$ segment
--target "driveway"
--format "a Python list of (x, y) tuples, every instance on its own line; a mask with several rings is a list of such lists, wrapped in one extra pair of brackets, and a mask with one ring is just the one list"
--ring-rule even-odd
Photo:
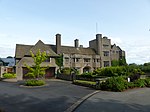
[(94, 95), (81, 104), (75, 111), (76, 112), (150, 112), (150, 88), (141, 88), (137, 89), (134, 89), (123, 92), (113, 92), (101, 91), (98, 93)]
[(21, 87), (16, 83), (0, 82), (0, 108), (6, 111), (7, 112), (62, 112), (64, 111), (81, 98), (94, 91), (94, 90), (84, 87), (74, 85), (67, 81), (54, 81), (50, 80), (52, 81), (48, 81), (48, 86), (37, 88), (29, 88)]

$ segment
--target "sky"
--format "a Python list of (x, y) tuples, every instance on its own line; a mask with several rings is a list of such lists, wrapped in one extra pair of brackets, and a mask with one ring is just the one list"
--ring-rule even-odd
[(126, 51), (126, 55), (127, 63), (133, 63), (142, 64), (146, 62), (150, 62), (150, 0), (0, 0), (0, 57), (15, 56), (15, 50), (16, 44), (21, 44), (34, 45), (38, 40), (42, 40), (45, 44), (55, 44), (55, 35), (58, 33), (62, 35), (62, 45), (66, 45), (73, 46), (75, 39), (79, 39), (79, 43), (85, 47), (89, 47), (88, 42), (96, 38), (96, 34), (101, 34), (111, 39), (111, 43), (119, 46)]

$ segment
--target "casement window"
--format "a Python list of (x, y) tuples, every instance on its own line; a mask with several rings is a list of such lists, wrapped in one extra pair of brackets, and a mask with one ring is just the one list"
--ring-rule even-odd
[(65, 63), (69, 63), (69, 58), (67, 57), (65, 57)]
[(100, 59), (97, 59), (97, 62), (100, 62)]
[(109, 65), (109, 61), (104, 61), (104, 67), (108, 67)]
[(51, 62), (51, 58), (47, 58), (44, 62)]
[(90, 58), (84, 58), (84, 62), (90, 62)]
[(104, 49), (105, 48), (109, 47), (109, 45), (105, 44), (103, 44)]
[(105, 56), (109, 56), (109, 51), (103, 51), (104, 55)]

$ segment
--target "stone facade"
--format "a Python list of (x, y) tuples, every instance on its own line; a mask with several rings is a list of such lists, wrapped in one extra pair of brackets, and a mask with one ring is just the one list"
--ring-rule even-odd
[(121, 48), (120, 47), (115, 45), (111, 45), (111, 40), (106, 37), (102, 37), (102, 34), (97, 34), (95, 39), (90, 41), (89, 42), (89, 47), (83, 47), (83, 45), (79, 45), (79, 40), (77, 39), (74, 40), (74, 46), (62, 46), (61, 43), (61, 36), (60, 34), (56, 34), (56, 45), (46, 44), (45, 44), (40, 40), (34, 45), (25, 45), (17, 44), (16, 47), (16, 56), (15, 54), (16, 62), (16, 73), (18, 77), (18, 81), (22, 79), (26, 69), (25, 68), (24, 63), (25, 63), (32, 66), (33, 65), (33, 61), (30, 55), (30, 51), (33, 51), (31, 52), (35, 53), (40, 49), (41, 51), (45, 51), (50, 54), (49, 61), (45, 62), (43, 62), (41, 66), (45, 66), (46, 65), (50, 67), (56, 69), (49, 72), (55, 72), (58, 68), (58, 67), (55, 62), (55, 59), (53, 58), (57, 58), (60, 54), (63, 54), (63, 67), (69, 67), (77, 69), (80, 73), (93, 71), (95, 69), (103, 67), (111, 66), (111, 61), (114, 60), (118, 60), (125, 56), (125, 51), (121, 50)]
[[(118, 60), (125, 56), (125, 51), (121, 50), (121, 48), (120, 47), (115, 45), (111, 45), (111, 40), (106, 37), (102, 37), (102, 34), (97, 34), (96, 37), (96, 39), (89, 41), (89, 46), (88, 48), (84, 48), (81, 44), (79, 48), (79, 41), (77, 38), (74, 42), (74, 48), (68, 46), (68, 49), (70, 52), (62, 50), (64, 49), (63, 46), (60, 48), (64, 58), (64, 67), (71, 67), (75, 68), (80, 71), (80, 73), (92, 71), (95, 69), (103, 67), (111, 66), (111, 61), (114, 60)], [(67, 47), (66, 45), (65, 47)]]

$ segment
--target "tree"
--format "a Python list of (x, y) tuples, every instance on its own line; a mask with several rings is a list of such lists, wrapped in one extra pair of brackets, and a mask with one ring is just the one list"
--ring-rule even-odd
[(60, 71), (61, 71), (63, 64), (63, 55), (62, 54), (57, 58), (55, 58), (55, 62), (58, 66)]
[(31, 67), (26, 64), (25, 65), (29, 70), (29, 72), (25, 75), (30, 77), (33, 78), (41, 78), (45, 75), (45, 71), (46, 67), (42, 67), (39, 65), (47, 59), (47, 55), (46, 52), (42, 52), (41, 53), (40, 48), (37, 53), (34, 55), (32, 51), (30, 51), (32, 57), (34, 61), (35, 66), (34, 64), (33, 67)]
[(121, 57), (123, 58), (119, 59), (119, 65), (122, 66), (127, 66), (126, 60), (125, 57)]

